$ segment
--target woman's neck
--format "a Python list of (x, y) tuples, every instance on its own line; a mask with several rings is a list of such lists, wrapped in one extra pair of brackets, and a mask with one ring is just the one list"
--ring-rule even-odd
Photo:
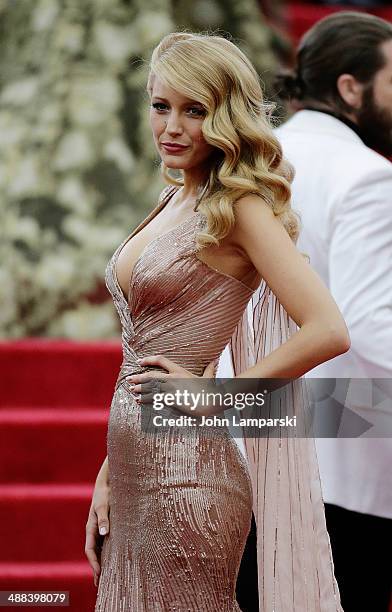
[(202, 191), (207, 181), (208, 175), (205, 168), (191, 168), (193, 169), (183, 171), (184, 183), (181, 194), (181, 200), (195, 200), (200, 197)]

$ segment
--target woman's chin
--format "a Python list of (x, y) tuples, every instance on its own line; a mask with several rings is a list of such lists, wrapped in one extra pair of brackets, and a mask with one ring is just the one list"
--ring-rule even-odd
[(187, 168), (184, 168), (184, 165), (180, 160), (168, 159), (164, 159), (162, 160), (166, 167), (175, 170), (182, 170)]

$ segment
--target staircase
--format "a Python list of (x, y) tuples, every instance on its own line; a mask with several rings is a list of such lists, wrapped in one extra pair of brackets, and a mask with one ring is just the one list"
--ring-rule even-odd
[[(82, 343), (54, 340), (25, 340), (0, 343), (0, 533), (1, 537), (0, 558), (0, 590), (39, 591), (69, 591), (70, 604), (68, 609), (74, 612), (89, 612), (94, 610), (96, 594), (92, 571), (84, 555), (85, 529), (94, 481), (101, 464), (106, 455), (106, 430), (111, 398), (121, 361), (121, 350), (119, 342)], [(33, 609), (46, 610), (47, 606), (40, 606)], [(21, 610), (27, 607), (18, 606), (12, 608)]]

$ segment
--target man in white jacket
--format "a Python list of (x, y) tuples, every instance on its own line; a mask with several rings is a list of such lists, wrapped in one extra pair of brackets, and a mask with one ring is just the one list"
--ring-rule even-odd
[[(280, 93), (296, 104), (297, 112), (275, 132), (282, 145), (284, 154), (294, 166), (295, 174), (292, 189), (292, 205), (301, 215), (302, 229), (297, 246), (310, 257), (310, 263), (328, 286), (344, 317), (351, 337), (350, 351), (312, 370), (308, 377), (360, 379), (384, 378), (392, 380), (392, 164), (385, 158), (392, 155), (392, 24), (367, 14), (348, 12), (334, 14), (319, 22), (305, 34), (298, 48), (296, 73), (279, 78)], [(392, 525), (392, 438), (369, 437), (365, 435), (358, 438), (318, 438), (316, 442), (328, 530), (330, 534), (336, 575), (345, 612), (388, 612), (391, 587)], [(390, 436), (392, 419), (391, 400), (375, 405), (370, 396), (359, 397), (359, 412), (370, 422), (387, 424)], [(223, 377), (230, 375), (226, 349), (216, 375)]]

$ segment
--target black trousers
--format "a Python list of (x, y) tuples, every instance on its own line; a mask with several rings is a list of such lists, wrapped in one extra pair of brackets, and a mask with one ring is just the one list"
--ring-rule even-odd
[(238, 575), (236, 593), (237, 600), (242, 612), (259, 612), (258, 587), (257, 564), (256, 535), (256, 526), (253, 513), (251, 527), (246, 543)]
[[(336, 578), (338, 583), (344, 612), (388, 612), (391, 597), (392, 583), (392, 520), (351, 511), (331, 504), (325, 504), (326, 521), (331, 543)], [(236, 593), (239, 606), (243, 612), (258, 612), (257, 556), (256, 551), (256, 528), (253, 515), (252, 524), (245, 548), (238, 576)]]
[(336, 577), (340, 592), (342, 605), (344, 612), (388, 612), (390, 603), (392, 584), (392, 520), (348, 510), (332, 504), (325, 504), (325, 508), (327, 528), (330, 537)]

